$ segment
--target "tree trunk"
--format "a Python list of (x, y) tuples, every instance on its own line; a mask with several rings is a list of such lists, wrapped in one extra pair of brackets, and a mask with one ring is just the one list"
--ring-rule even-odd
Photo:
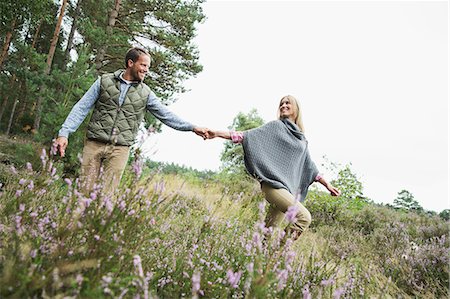
[[(62, 22), (64, 13), (68, 0), (63, 0), (61, 7), (60, 12), (52, 40), (47, 58), (47, 66), (45, 72), (46, 75), (50, 75), (51, 67), (57, 43)], [(38, 96), (36, 107), (36, 113), (33, 127), (36, 132), (39, 130), (41, 118), (43, 99), (43, 95), (45, 88), (43, 84), (40, 89), (41, 96)]]
[(51, 67), (58, 39), (62, 22), (64, 14), (65, 8), (68, 2), (68, 0), (63, 0), (62, 6), (61, 7), (60, 12), (52, 40), (47, 58), (47, 65), (46, 72), (45, 72), (47, 75), (50, 74)]
[(43, 18), (41, 18), (41, 21), (40, 19), (37, 29), (36, 27), (36, 31), (33, 37), (32, 45), (30, 46), (34, 49), (35, 48), (38, 37), (42, 23), (43, 23)]
[[(108, 36), (112, 34), (119, 12), (120, 8), (121, 0), (115, 0), (115, 4), (113, 9), (112, 10), (109, 15), (108, 22), (108, 24), (106, 28), (106, 32)], [(98, 49), (96, 59), (96, 69), (98, 73), (103, 66), (103, 60), (104, 62), (107, 46), (103, 45)]]
[(64, 58), (64, 62), (62, 67), (65, 71), (67, 61), (69, 61), (70, 51), (72, 48), (74, 35), (77, 28), (77, 21), (79, 17), (80, 13), (82, 0), (78, 0), (77, 4), (73, 18), (72, 25), (70, 33), (68, 37), (67, 46), (65, 50)]
[(10, 30), (6, 33), (5, 39), (1, 55), (0, 56), (0, 69), (1, 71), (4, 62), (8, 54), (8, 51), (11, 43), (12, 37), (16, 24), (16, 20), (15, 18), (12, 22)]
[[(8, 101), (8, 97), (6, 95), (3, 99), (2, 106), (1, 104), (0, 111), (0, 124), (3, 115), (6, 109)], [(15, 85), (16, 75), (17, 74), (13, 73), (12, 77), (11, 77), (9, 85), (12, 86), (13, 86), (14, 83)]]
[(16, 107), (19, 102), (19, 100), (16, 100), (14, 103), (10, 117), (8, 125), (6, 132), (6, 135), (9, 135), (10, 133), (10, 131), (12, 123), (13, 120)]

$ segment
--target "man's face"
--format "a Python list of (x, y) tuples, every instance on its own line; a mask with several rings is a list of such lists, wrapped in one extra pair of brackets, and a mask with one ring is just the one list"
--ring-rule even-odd
[(137, 81), (142, 82), (145, 78), (145, 76), (148, 72), (150, 64), (150, 57), (144, 54), (139, 56), (138, 61), (134, 62), (130, 59), (128, 63), (129, 67), (131, 76), (133, 81)]

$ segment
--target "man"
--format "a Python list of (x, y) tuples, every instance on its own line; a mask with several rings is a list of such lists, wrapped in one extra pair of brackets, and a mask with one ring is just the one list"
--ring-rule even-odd
[(150, 55), (146, 50), (135, 47), (127, 51), (125, 58), (126, 69), (102, 75), (94, 83), (81, 99), (75, 104), (59, 132), (55, 144), (63, 157), (68, 144), (68, 138), (70, 134), (77, 130), (92, 108), (94, 109), (87, 131), (87, 139), (84, 146), (82, 159), (81, 176), (82, 188), (87, 194), (92, 189), (102, 170), (104, 188), (105, 192), (114, 192), (118, 185), (128, 159), (130, 148), (134, 141), (141, 123), (147, 110), (163, 123), (177, 130), (184, 131), (192, 131), (206, 140), (207, 134), (207, 129), (197, 127), (181, 119), (166, 108), (143, 81), (148, 71), (150, 64)]

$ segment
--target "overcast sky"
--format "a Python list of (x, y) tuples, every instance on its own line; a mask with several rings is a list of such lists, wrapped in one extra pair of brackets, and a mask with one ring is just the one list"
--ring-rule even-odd
[[(302, 107), (305, 128), (312, 156), (323, 173), (328, 174), (321, 166), (325, 154), (331, 161), (342, 164), (352, 163), (352, 168), (363, 183), (365, 195), (377, 202), (392, 203), (398, 192), (404, 189), (410, 191), (425, 209), (440, 211), (449, 207), (448, 156), (448, 1), (429, 2), (353, 1), (349, 2), (259, 1), (209, 1), (203, 5), (207, 20), (198, 26), (198, 35), (195, 40), (200, 52), (200, 61), (205, 70), (184, 85), (191, 91), (178, 96), (178, 101), (169, 108), (183, 118), (195, 124), (216, 129), (226, 129), (239, 112), (248, 112), (255, 107), (266, 122), (275, 119), (278, 102), (283, 95), (291, 94), (298, 99)], [(199, 169), (217, 170), (220, 166), (220, 155), (224, 141), (219, 139), (204, 141), (193, 133), (179, 132), (163, 125), (162, 133), (149, 138), (146, 147), (153, 160), (177, 163)]]

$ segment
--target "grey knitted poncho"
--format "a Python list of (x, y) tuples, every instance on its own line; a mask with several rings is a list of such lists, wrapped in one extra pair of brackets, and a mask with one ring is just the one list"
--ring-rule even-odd
[(301, 201), (304, 201), (309, 187), (314, 181), (318, 173), (318, 171), (314, 163), (311, 159), (308, 149), (308, 143), (304, 135), (296, 125), (288, 119), (283, 119), (270, 122), (260, 127), (253, 129), (244, 132), (243, 146), (244, 152), (244, 160), (247, 171), (259, 181), (267, 183), (274, 188), (278, 189), (282, 188), (286, 189), (297, 198)]

